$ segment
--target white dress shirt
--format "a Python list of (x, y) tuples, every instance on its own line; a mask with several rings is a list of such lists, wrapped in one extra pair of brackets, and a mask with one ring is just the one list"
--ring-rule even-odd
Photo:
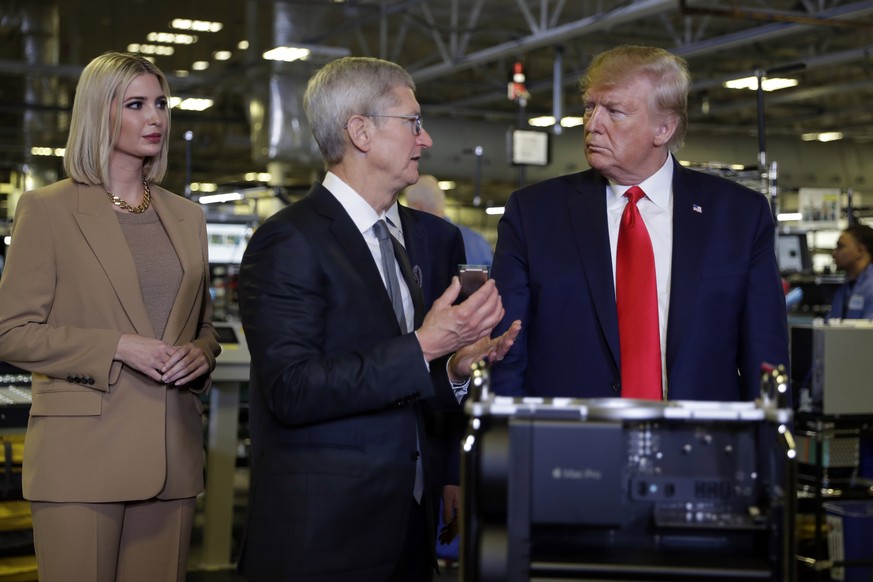
[[(672, 189), (673, 167), (673, 158), (668, 155), (667, 160), (657, 172), (639, 184), (646, 196), (636, 203), (652, 242), (656, 273), (659, 313), (659, 325), (662, 367), (662, 384), (664, 397), (666, 398), (666, 339), (669, 308), (673, 237), (673, 193)], [(621, 218), (628, 199), (623, 195), (633, 185), (621, 185), (611, 182), (606, 191), (608, 221), (614, 285), (615, 281), (617, 246)]]
[[(374, 225), (379, 219), (387, 218), (390, 233), (405, 247), (405, 242), (401, 230), (397, 227), (400, 223), (399, 214), (396, 203), (389, 208), (382, 216), (378, 215), (371, 205), (348, 185), (333, 173), (328, 172), (323, 180), (322, 185), (331, 192), (347, 212), (364, 238), (387, 289), (388, 285), (386, 275), (383, 271), (383, 266), (379, 242), (373, 230)], [(414, 326), (414, 307), (409, 289), (398, 264), (395, 260), (395, 267), (401, 292), (403, 307), (408, 329), (402, 331), (405, 333), (412, 331)]]

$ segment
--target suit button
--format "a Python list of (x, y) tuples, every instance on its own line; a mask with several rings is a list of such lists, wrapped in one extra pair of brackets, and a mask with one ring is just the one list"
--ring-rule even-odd
[(78, 384), (81, 383), (82, 378), (78, 376), (74, 376), (73, 381)]
[(621, 392), (621, 387), (620, 383), (613, 383), (611, 387), (614, 393), (619, 393)]
[(73, 381), (74, 383), (74, 379), (72, 375), (68, 375), (66, 378), (67, 381), (72, 383)]
[(87, 380), (87, 382), (89, 385), (93, 385), (95, 382), (96, 381), (92, 378), (90, 376)]

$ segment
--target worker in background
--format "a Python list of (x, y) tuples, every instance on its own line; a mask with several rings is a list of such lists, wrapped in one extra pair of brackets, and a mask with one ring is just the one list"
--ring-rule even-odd
[(837, 269), (846, 272), (846, 283), (837, 290), (832, 301), (828, 318), (845, 319), (873, 319), (873, 260), (873, 227), (857, 224), (843, 230), (832, 253)]
[[(832, 301), (828, 319), (873, 319), (873, 254), (873, 227), (857, 224), (848, 227), (841, 232), (835, 248), (832, 253), (837, 269), (846, 271), (846, 282), (837, 290)], [(860, 440), (858, 474), (863, 477), (873, 478), (873, 439), (865, 435)]]
[[(435, 215), (449, 220), (445, 215), (445, 193), (439, 186), (437, 179), (431, 175), (422, 175), (417, 183), (406, 188), (404, 192), (408, 207)], [(470, 228), (459, 224), (455, 224), (461, 231), (466, 253), (467, 263), (479, 265), (491, 265), (493, 258), (493, 251), (490, 244), (481, 234)]]

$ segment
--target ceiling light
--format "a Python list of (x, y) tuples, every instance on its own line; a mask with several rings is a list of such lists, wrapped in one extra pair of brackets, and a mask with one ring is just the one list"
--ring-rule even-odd
[(532, 118), (528, 119), (528, 124), (534, 127), (549, 127), (554, 126), (556, 122), (556, 118), (553, 116), (541, 116)]
[(174, 54), (174, 48), (171, 46), (167, 46), (147, 44), (132, 43), (127, 46), (127, 51), (133, 53), (137, 53), (145, 55), (152, 55), (169, 56)]
[(246, 40), (242, 40), (237, 44), (237, 48), (241, 50), (245, 50), (249, 48), (249, 42)]
[[(761, 83), (763, 91), (773, 91), (791, 87), (798, 85), (799, 81), (795, 79), (781, 78), (762, 78)], [(758, 78), (754, 76), (732, 80), (722, 83), (724, 87), (732, 89), (738, 89), (757, 90), (758, 84)]]
[(200, 32), (218, 32), (223, 28), (223, 24), (219, 22), (206, 21), (187, 19), (178, 18), (172, 20), (170, 24), (171, 27), (179, 30), (190, 30)]
[(48, 156), (63, 157), (65, 152), (65, 148), (55, 148), (47, 147), (35, 146), (31, 148), (31, 155), (38, 156)]
[(840, 140), (843, 138), (842, 132), (814, 132), (812, 133), (806, 133), (801, 135), (802, 141), (815, 141), (826, 142)]
[(797, 221), (801, 220), (803, 216), (799, 211), (795, 213), (779, 213), (777, 216), (777, 220), (781, 222), (792, 221)]
[(272, 178), (271, 174), (267, 172), (249, 172), (244, 175), (244, 180), (251, 182), (270, 182)]
[(311, 53), (310, 49), (306, 48), (289, 46), (279, 46), (263, 53), (262, 57), (266, 60), (289, 62), (307, 59)]
[(191, 68), (196, 71), (201, 71), (206, 69), (210, 66), (208, 61), (197, 61), (193, 63), (192, 64)]
[(176, 77), (184, 78), (189, 76), (189, 71), (185, 70), (177, 70), (173, 71), (173, 73)]
[(174, 96), (171, 100), (171, 107), (175, 107), (181, 110), (196, 111), (202, 111), (211, 107), (214, 103), (213, 99), (203, 98), (189, 98), (181, 99)]
[(217, 191), (217, 183), (206, 183), (194, 182), (190, 184), (191, 192), (213, 192)]
[(147, 36), (147, 40), (154, 43), (169, 44), (191, 45), (197, 42), (197, 36), (186, 34), (181, 34), (162, 32), (150, 32)]
[(233, 54), (229, 51), (224, 50), (222, 51), (217, 51), (213, 53), (214, 59), (218, 61), (225, 61), (230, 59)]
[(236, 192), (229, 192), (229, 193), (205, 195), (198, 198), (198, 202), (201, 204), (205, 204), (229, 202), (243, 199), (243, 194)]
[(451, 190), (455, 189), (456, 185), (456, 181), (445, 180), (441, 180), (443, 181), (438, 181), (438, 187), (444, 191)]
[(503, 211), (505, 210), (503, 206), (498, 206), (500, 207), (486, 207), (485, 211), (487, 215), (501, 215), (505, 212)]
[[(530, 118), (528, 121), (529, 125), (536, 127), (551, 127), (555, 125), (556, 121), (554, 116), (540, 116), (538, 117)], [(583, 118), (578, 116), (568, 116), (562, 118), (560, 123), (562, 127), (567, 128), (575, 127), (583, 125)]]

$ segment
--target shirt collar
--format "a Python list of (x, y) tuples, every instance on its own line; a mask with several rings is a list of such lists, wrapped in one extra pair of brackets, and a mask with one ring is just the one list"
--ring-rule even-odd
[[(664, 209), (669, 209), (672, 195), (672, 185), (674, 168), (672, 155), (668, 155), (666, 161), (657, 172), (637, 185), (646, 193), (644, 194), (657, 206)], [(611, 192), (610, 204), (618, 203), (622, 198), (631, 185), (620, 185), (610, 180), (610, 186), (608, 190)]]
[(327, 172), (322, 184), (338, 201), (343, 207), (362, 234), (370, 229), (381, 218), (365, 199), (340, 178), (331, 172)]

